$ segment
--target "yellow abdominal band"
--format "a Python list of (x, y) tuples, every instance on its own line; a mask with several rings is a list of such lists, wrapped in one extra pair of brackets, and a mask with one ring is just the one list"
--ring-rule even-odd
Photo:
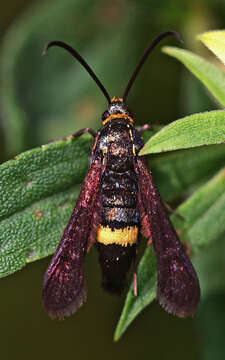
[(138, 227), (134, 226), (129, 226), (125, 228), (121, 229), (116, 229), (112, 230), (109, 226), (103, 227), (105, 226), (100, 226), (97, 233), (97, 241), (105, 245), (114, 244), (120, 245), (123, 246), (131, 245), (135, 243), (136, 243), (138, 234)]

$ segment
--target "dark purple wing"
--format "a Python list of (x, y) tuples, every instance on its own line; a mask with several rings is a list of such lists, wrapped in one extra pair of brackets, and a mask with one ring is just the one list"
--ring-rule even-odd
[(74, 312), (83, 304), (86, 299), (86, 291), (84, 271), (84, 259), (88, 249), (94, 242), (101, 215), (101, 202), (100, 185), (103, 168), (101, 163), (96, 160), (91, 166), (85, 178), (80, 194), (73, 212), (68, 224), (64, 231), (62, 238), (54, 255), (45, 275), (42, 294), (44, 306), (46, 310), (52, 318), (56, 317), (63, 318), (70, 315)]
[(142, 159), (138, 159), (135, 168), (138, 178), (139, 189), (138, 194), (138, 206), (144, 235), (152, 238), (153, 246), (157, 256), (158, 283), (157, 292), (157, 296), (160, 303), (167, 312), (175, 314), (180, 317), (192, 316), (196, 311), (200, 298), (200, 291), (199, 282), (195, 271), (169, 219), (157, 188), (155, 184), (150, 171)]

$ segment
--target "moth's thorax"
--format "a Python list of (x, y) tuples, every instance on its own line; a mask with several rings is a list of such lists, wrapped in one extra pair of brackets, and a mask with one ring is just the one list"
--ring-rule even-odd
[(106, 124), (104, 126), (101, 130), (98, 136), (96, 147), (97, 156), (101, 156), (105, 159), (106, 167), (111, 169), (117, 172), (123, 172), (132, 169), (134, 164), (134, 157), (137, 156), (140, 149), (143, 145), (142, 140), (139, 135), (137, 131), (131, 123), (127, 119), (118, 117), (113, 120), (113, 121)]

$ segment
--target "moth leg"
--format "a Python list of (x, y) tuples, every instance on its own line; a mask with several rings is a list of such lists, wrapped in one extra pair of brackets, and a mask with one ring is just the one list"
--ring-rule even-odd
[(96, 138), (97, 134), (98, 133), (93, 130), (94, 129), (89, 128), (86, 128), (82, 129), (78, 131), (72, 135), (70, 135), (66, 137), (58, 138), (53, 141), (48, 142), (48, 144), (52, 143), (53, 142), (60, 141), (64, 140), (71, 139), (78, 137), (79, 137), (85, 133), (89, 133), (90, 134), (95, 138)]
[(133, 262), (133, 270), (134, 286), (134, 296), (137, 296), (138, 285), (137, 270), (137, 264), (138, 264), (137, 260), (138, 250), (136, 246), (135, 253), (135, 254)]
[(72, 135), (75, 139), (75, 137), (79, 137), (85, 133), (89, 133), (91, 135), (95, 138), (97, 134), (98, 133), (94, 130), (90, 128), (86, 128), (82, 129), (78, 131), (74, 134)]
[(185, 220), (184, 216), (179, 213), (171, 207), (168, 203), (164, 202), (164, 204), (166, 208), (168, 211), (169, 212), (175, 215), (183, 220)]
[(152, 236), (150, 236), (147, 243), (147, 246), (150, 246), (152, 243)]
[(146, 124), (144, 125), (138, 129), (139, 135), (142, 136), (142, 135), (145, 131), (153, 129), (151, 128), (153, 127), (148, 124)]
[(137, 274), (138, 260), (138, 247), (140, 243), (141, 239), (141, 235), (139, 231), (138, 236), (138, 238), (136, 244), (135, 253), (133, 261), (133, 270), (134, 286), (134, 296), (137, 296), (138, 292), (138, 278)]
[(185, 252), (190, 258), (191, 254), (191, 247), (190, 243), (186, 242), (184, 242), (183, 244), (184, 246)]

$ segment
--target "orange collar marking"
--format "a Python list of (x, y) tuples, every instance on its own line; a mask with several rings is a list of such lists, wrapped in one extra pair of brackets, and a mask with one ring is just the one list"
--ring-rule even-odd
[(103, 121), (103, 125), (104, 125), (110, 121), (111, 120), (117, 118), (124, 118), (128, 119), (131, 123), (135, 123), (134, 122), (133, 118), (125, 114), (112, 114)]

